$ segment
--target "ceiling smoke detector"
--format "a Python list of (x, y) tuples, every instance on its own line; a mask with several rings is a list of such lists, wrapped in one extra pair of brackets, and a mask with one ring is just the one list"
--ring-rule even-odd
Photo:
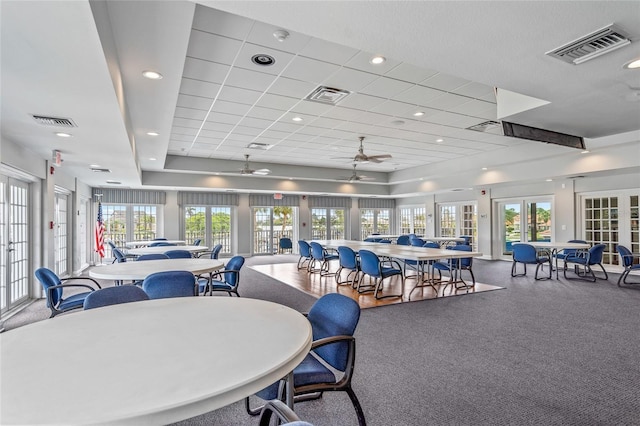
[(251, 59), (252, 62), (257, 65), (262, 66), (269, 66), (274, 64), (275, 63), (275, 59), (271, 56), (266, 54), (255, 54)]

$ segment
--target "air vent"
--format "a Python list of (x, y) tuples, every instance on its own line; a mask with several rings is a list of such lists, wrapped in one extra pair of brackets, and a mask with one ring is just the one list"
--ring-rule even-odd
[(610, 25), (546, 53), (548, 55), (572, 64), (577, 65), (627, 45), (631, 42), (628, 36), (614, 24)]
[(500, 127), (500, 123), (496, 121), (489, 120), (469, 127), (466, 129), (470, 130), (482, 132), (488, 132), (489, 130), (493, 130)]
[(36, 115), (33, 115), (33, 117), (39, 124), (51, 126), (64, 127), (77, 127), (75, 123), (70, 119), (66, 118), (52, 117)]
[(91, 168), (92, 173), (93, 172), (110, 173), (111, 173), (111, 170), (106, 168)]
[(349, 91), (333, 88), (323, 86), (319, 86), (304, 99), (311, 101), (334, 105), (341, 101), (343, 99), (351, 93)]
[(250, 143), (247, 147), (248, 149), (263, 150), (267, 150), (271, 148), (272, 146), (273, 145), (262, 143), (257, 143), (253, 142), (255, 143)]
[(106, 183), (108, 184), (119, 185), (123, 184), (119, 181), (111, 180), (107, 180)]

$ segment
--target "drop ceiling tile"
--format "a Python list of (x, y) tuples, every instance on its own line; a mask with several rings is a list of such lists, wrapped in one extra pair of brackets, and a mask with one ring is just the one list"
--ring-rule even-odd
[(250, 117), (269, 120), (271, 121), (275, 121), (281, 118), (285, 112), (281, 110), (259, 107), (255, 106), (248, 111), (247, 116)]
[(336, 107), (332, 105), (328, 105), (323, 103), (310, 101), (299, 101), (296, 105), (292, 107), (291, 112), (295, 114), (306, 115), (312, 116), (313, 115), (324, 115)]
[(438, 124), (443, 125), (450, 126), (454, 123), (461, 120), (464, 117), (459, 114), (452, 113), (445, 111), (443, 111), (440, 113), (432, 116), (428, 118), (429, 122)]
[(204, 127), (207, 128), (209, 123), (222, 123), (236, 125), (242, 117), (238, 115), (235, 115), (218, 112), (211, 112), (207, 118)]
[(245, 89), (263, 92), (273, 83), (275, 77), (272, 75), (246, 69), (242, 68), (234, 67), (231, 71), (225, 85), (245, 88)]
[(296, 105), (300, 101), (299, 99), (290, 97), (267, 93), (265, 93), (258, 101), (255, 106), (259, 106), (274, 109), (287, 111)]
[(437, 98), (424, 103), (422, 105), (433, 108), (448, 111), (450, 109), (468, 102), (471, 99), (467, 97), (449, 93), (446, 93), (441, 96)]
[(452, 126), (462, 128), (467, 128), (471, 126), (479, 124), (479, 121), (477, 117), (467, 116), (463, 115), (459, 115), (460, 119), (459, 120), (452, 123)]
[(232, 65), (236, 57), (237, 52), (241, 47), (243, 43), (239, 40), (225, 37), (197, 30), (192, 30), (187, 51), (187, 57), (196, 58), (227, 65)]
[(237, 146), (238, 143), (246, 145), (252, 142), (255, 138), (255, 136), (239, 134), (240, 133), (232, 133), (226, 138), (225, 142), (229, 141), (230, 142), (235, 142)]
[[(250, 43), (245, 43), (240, 50), (234, 65), (236, 66), (254, 71), (276, 75), (280, 74), (285, 67), (287, 66), (294, 56), (292, 54), (285, 52), (268, 48)], [(262, 55), (262, 54), (270, 56), (276, 61), (273, 64), (268, 66), (258, 65), (252, 62), (252, 57), (256, 55)]]
[(234, 128), (234, 124), (236, 123), (227, 123), (215, 122), (207, 121), (203, 127), (203, 131), (206, 130), (218, 131), (227, 133), (233, 130)]
[(388, 100), (383, 103), (371, 109), (372, 112), (395, 116), (396, 117), (411, 116), (413, 112), (418, 111), (414, 105), (396, 101)]
[(203, 121), (197, 120), (189, 119), (174, 117), (173, 122), (173, 126), (183, 127), (188, 128), (194, 128), (198, 129)]
[(212, 113), (223, 113), (242, 116), (248, 113), (252, 106), (246, 104), (219, 100), (213, 104), (213, 106), (211, 109)]
[(201, 5), (196, 5), (192, 27), (204, 31), (243, 40), (248, 35), (253, 22), (252, 20), (239, 16)]
[(421, 85), (441, 90), (448, 91), (452, 91), (471, 82), (468, 80), (464, 79), (454, 76), (447, 74), (439, 73), (435, 75), (426, 79), (420, 83)]
[(360, 93), (376, 96), (383, 98), (393, 98), (415, 86), (414, 84), (386, 77), (380, 77), (369, 84), (360, 91)]
[(190, 150), (189, 151), (189, 156), (207, 158), (211, 155), (211, 151), (207, 149), (192, 149)]
[(317, 84), (307, 82), (284, 77), (279, 77), (268, 90), (268, 93), (302, 99), (311, 93), (317, 86)]
[(495, 99), (494, 88), (490, 86), (475, 82), (470, 82), (450, 91), (454, 93), (475, 98), (490, 96), (495, 104)]
[(319, 84), (321, 82), (325, 80), (339, 69), (340, 67), (336, 65), (318, 61), (299, 56), (294, 58), (288, 68), (283, 72), (282, 76), (303, 81)]
[(220, 140), (224, 139), (228, 134), (228, 132), (223, 131), (219, 131), (206, 129), (202, 129), (198, 135), (198, 139), (205, 138), (210, 138), (208, 139), (214, 138)]
[(496, 110), (496, 105), (488, 102), (474, 99), (467, 102), (454, 107), (447, 109), (452, 112), (478, 117), (482, 114), (492, 110)]
[(339, 125), (342, 121), (326, 117), (317, 117), (317, 118), (313, 120), (309, 123), (307, 127), (312, 126), (318, 128), (328, 129), (332, 129)]
[(177, 107), (181, 107), (185, 108), (196, 109), (207, 111), (211, 105), (213, 99), (196, 96), (192, 96), (183, 94), (179, 94), (177, 102)]
[(400, 101), (412, 104), (425, 106), (425, 104), (431, 100), (443, 95), (442, 91), (429, 88), (422, 86), (413, 85), (407, 90), (392, 97), (395, 100)]
[(242, 126), (238, 126), (237, 125), (233, 131), (233, 134), (245, 135), (250, 136), (254, 138), (260, 134), (261, 132), (262, 134), (263, 129), (252, 127)]
[(171, 141), (174, 142), (192, 142), (194, 138), (193, 136), (188, 135), (172, 134), (170, 138)]
[(275, 141), (272, 143), (276, 143), (286, 138), (289, 134), (286, 132), (279, 131), (273, 130), (270, 128), (262, 133), (260, 136), (260, 139), (267, 138), (272, 139)]
[(351, 68), (375, 74), (379, 75), (383, 75), (398, 65), (401, 62), (385, 56), (386, 60), (384, 63), (375, 65), (370, 62), (371, 58), (378, 54), (362, 51), (360, 51), (345, 64), (345, 66)]
[(219, 84), (223, 82), (230, 67), (229, 66), (207, 61), (191, 58), (186, 58), (183, 73), (183, 77), (191, 79), (200, 80), (206, 82), (215, 83)]
[(218, 97), (218, 100), (229, 101), (245, 104), (252, 105), (257, 101), (262, 94), (262, 91), (250, 90), (231, 86), (227, 85), (222, 88)]
[(358, 121), (362, 123), (377, 125), (394, 126), (391, 122), (397, 120), (392, 116), (370, 112), (366, 112), (358, 117)]
[(182, 80), (179, 94), (182, 94), (213, 99), (216, 95), (220, 88), (219, 84), (202, 81), (183, 77)]
[(206, 153), (206, 156), (209, 156), (216, 149), (217, 145), (216, 143), (200, 143), (196, 142), (193, 146), (191, 152), (191, 153), (198, 152)]
[(171, 130), (171, 136), (176, 135), (186, 135), (193, 136), (197, 134), (198, 129), (190, 128), (186, 128), (177, 126), (173, 126)]
[(251, 127), (264, 130), (268, 128), (271, 124), (273, 120), (267, 120), (250, 117), (244, 117), (239, 123), (243, 126)]
[(382, 103), (387, 99), (379, 96), (374, 96), (358, 93), (353, 93), (349, 95), (339, 103), (338, 107), (352, 108), (361, 110), (365, 111), (369, 110)]
[(355, 56), (359, 51), (356, 49), (339, 44), (315, 38), (311, 38), (308, 43), (299, 53), (302, 56), (321, 61), (340, 65), (345, 63)]
[(277, 30), (283, 30), (280, 27), (258, 21), (255, 21), (247, 38), (247, 41), (257, 45), (263, 46), (272, 49), (292, 53), (296, 53), (308, 43), (311, 37), (303, 34), (287, 30), (284, 30), (289, 34), (284, 41), (279, 41), (275, 38), (274, 33)]
[(208, 112), (203, 110), (197, 109), (192, 109), (180, 107), (176, 107), (174, 115), (177, 118), (181, 118), (197, 120), (202, 121), (206, 118)]
[(325, 113), (323, 116), (329, 118), (337, 119), (343, 121), (357, 121), (357, 118), (365, 112), (358, 109), (345, 108), (339, 107), (334, 107)]
[(399, 64), (385, 73), (386, 77), (392, 78), (416, 84), (438, 73), (438, 71), (425, 68), (421, 68), (407, 63), (399, 63)]
[(170, 149), (172, 149), (176, 151), (184, 153), (185, 152), (182, 151), (187, 149), (191, 146), (191, 142), (170, 141), (169, 144)]
[(338, 71), (322, 82), (322, 85), (349, 91), (351, 92), (355, 92), (359, 91), (379, 77), (377, 75), (349, 68), (340, 68)]

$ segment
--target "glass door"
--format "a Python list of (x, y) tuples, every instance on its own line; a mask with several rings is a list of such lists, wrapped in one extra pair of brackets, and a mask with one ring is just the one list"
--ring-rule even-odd
[(29, 187), (28, 183), (13, 179), (6, 176), (0, 175), (0, 311), (4, 312), (18, 305), (28, 298), (29, 268), (29, 232)]
[(500, 210), (501, 238), (501, 246), (502, 248), (500, 252), (502, 256), (511, 256), (512, 252), (512, 243), (521, 241), (520, 230), (520, 211), (521, 203), (500, 203), (499, 212)]
[(273, 243), (273, 208), (269, 207), (259, 207), (257, 208), (253, 208), (253, 254), (273, 254), (277, 248)]
[(531, 199), (526, 199), (502, 201), (498, 203), (498, 211), (500, 234), (500, 248), (498, 252), (501, 258), (510, 258), (512, 254), (512, 246), (514, 242), (518, 242), (551, 241), (552, 223), (552, 202), (548, 199)]
[(69, 246), (68, 241), (69, 237), (68, 232), (68, 195), (64, 193), (56, 192), (55, 197), (55, 209), (54, 244), (54, 270), (58, 276), (64, 276), (69, 275), (68, 248)]
[(317, 208), (311, 209), (312, 217), (312, 239), (318, 240), (333, 239), (345, 239), (345, 225), (346, 227), (345, 216), (345, 209)]

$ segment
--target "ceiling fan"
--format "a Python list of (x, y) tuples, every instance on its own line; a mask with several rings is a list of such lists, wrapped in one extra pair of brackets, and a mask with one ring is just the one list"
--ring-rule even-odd
[[(268, 169), (254, 169), (250, 168), (249, 163), (249, 154), (245, 154), (244, 157), (245, 157), (245, 161), (244, 168), (240, 169), (239, 173), (245, 175), (267, 175), (271, 173), (272, 172)], [(224, 172), (227, 173), (237, 173), (237, 171), (233, 171), (231, 172)]]
[(367, 181), (374, 180), (374, 178), (369, 177), (362, 175), (358, 175), (357, 171), (356, 170), (357, 164), (353, 163), (353, 172), (351, 176), (347, 177), (342, 177), (337, 180), (345, 180), (350, 182)]
[(388, 154), (373, 155), (367, 156), (369, 155), (364, 154), (363, 144), (364, 136), (359, 136), (360, 144), (358, 152), (354, 157), (342, 157), (351, 159), (355, 163), (381, 163), (383, 160), (392, 158), (392, 155)]

